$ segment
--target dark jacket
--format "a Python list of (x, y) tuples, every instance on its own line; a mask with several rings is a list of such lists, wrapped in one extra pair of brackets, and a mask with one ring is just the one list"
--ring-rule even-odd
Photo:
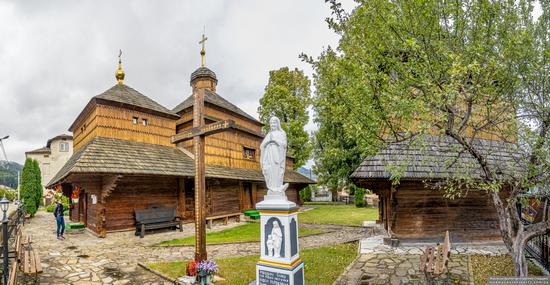
[(56, 207), (54, 211), (54, 215), (56, 218), (61, 216), (62, 218), (63, 214), (63, 206), (60, 202)]

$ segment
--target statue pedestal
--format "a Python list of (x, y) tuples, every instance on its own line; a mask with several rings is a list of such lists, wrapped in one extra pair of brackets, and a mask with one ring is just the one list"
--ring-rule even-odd
[(280, 195), (265, 195), (263, 201), (255, 205), (260, 214), (261, 230), (261, 255), (256, 267), (256, 285), (304, 285), (304, 265), (299, 255), (298, 232), (297, 205), (287, 200), (286, 196)]

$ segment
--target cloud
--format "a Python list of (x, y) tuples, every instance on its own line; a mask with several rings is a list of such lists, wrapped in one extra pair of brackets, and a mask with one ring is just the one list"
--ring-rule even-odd
[(22, 162), (26, 151), (44, 146), (48, 139), (61, 133), (68, 133), (67, 129), (91, 97), (100, 93), (114, 85), (118, 50), (123, 49), (123, 67), (126, 73), (125, 83), (171, 109), (190, 94), (189, 76), (200, 64), (198, 41), (205, 25), (208, 38), (206, 63), (218, 76), (220, 94), (257, 118), (258, 103), (268, 79), (268, 71), (284, 66), (298, 67), (310, 74), (311, 69), (297, 58), (302, 51), (317, 56), (325, 45), (336, 45), (337, 37), (327, 27), (324, 20), (331, 13), (326, 3), (317, 0), (297, 1), (141, 1), (24, 1), (0, 2), (0, 135), (11, 135), (5, 144), (9, 159)]

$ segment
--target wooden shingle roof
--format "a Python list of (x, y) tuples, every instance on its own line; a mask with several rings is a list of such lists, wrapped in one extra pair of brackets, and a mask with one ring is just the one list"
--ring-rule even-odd
[(142, 94), (136, 90), (124, 84), (117, 84), (104, 92), (91, 98), (89, 102), (69, 128), (70, 132), (80, 120), (84, 118), (91, 108), (96, 104), (114, 105), (132, 110), (142, 111), (143, 112), (170, 118), (175, 119), (179, 118), (179, 116), (160, 104), (148, 97)]
[(170, 115), (174, 115), (171, 111), (166, 108), (150, 98), (142, 94), (136, 90), (126, 85), (122, 84), (117, 84), (112, 87), (104, 92), (94, 97), (94, 98), (106, 100), (120, 103), (143, 108), (165, 114)]
[[(204, 90), (205, 94), (204, 99), (205, 103), (208, 103), (232, 112), (255, 122), (260, 123), (257, 119), (248, 114), (241, 109), (225, 99), (218, 94), (208, 90)], [(175, 107), (172, 112), (176, 114), (184, 110), (193, 106), (194, 100), (193, 95), (191, 95)]]
[[(453, 138), (426, 135), (410, 140), (389, 144), (375, 155), (366, 158), (349, 177), (355, 180), (365, 180), (388, 179), (393, 175), (397, 175), (404, 179), (412, 180), (441, 179), (467, 177), (477, 179), (482, 177), (483, 172), (476, 160), (459, 144)], [(477, 139), (473, 143), (478, 150), (486, 157), (490, 168), (494, 170), (496, 176), (502, 179), (513, 177), (522, 171), (522, 158), (521, 154), (514, 144), (502, 142)]]
[[(47, 187), (52, 187), (56, 184), (61, 182), (71, 174), (81, 173), (86, 174), (117, 174), (154, 175), (188, 177), (193, 177), (195, 173), (193, 160), (185, 153), (174, 147), (156, 145), (102, 137), (96, 137), (89, 142), (76, 152), (72, 156), (54, 177), (48, 183)], [(232, 168), (206, 165), (206, 177), (244, 180), (253, 181), (264, 181), (262, 173), (257, 170)], [(314, 182), (294, 171), (287, 171), (285, 182), (310, 184)]]

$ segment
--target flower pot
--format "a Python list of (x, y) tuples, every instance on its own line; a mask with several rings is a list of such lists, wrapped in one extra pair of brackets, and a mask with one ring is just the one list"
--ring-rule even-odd
[(75, 202), (75, 204), (79, 202), (79, 198), (73, 198), (72, 200), (74, 204)]

